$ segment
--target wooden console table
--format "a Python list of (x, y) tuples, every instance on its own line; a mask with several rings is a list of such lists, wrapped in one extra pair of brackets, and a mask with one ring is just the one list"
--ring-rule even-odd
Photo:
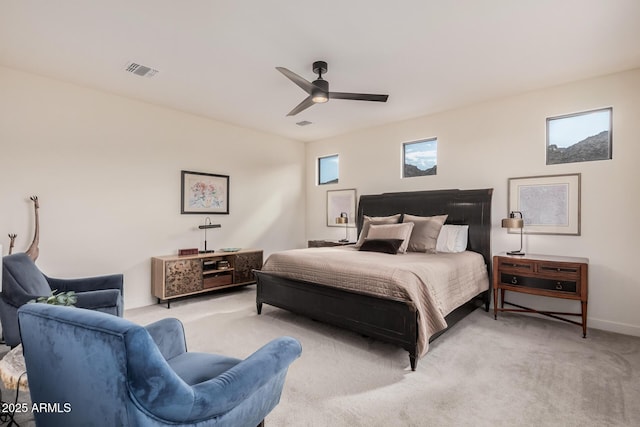
[[(530, 254), (523, 256), (511, 256), (503, 253), (493, 257), (494, 319), (498, 312), (521, 312), (536, 313), (581, 326), (583, 331), (583, 338), (586, 337), (587, 325), (588, 279), (588, 259), (584, 258)], [(505, 301), (505, 291), (519, 292), (534, 295), (573, 300), (579, 301), (581, 305), (581, 313), (544, 311), (522, 306)], [(561, 316), (581, 316), (581, 322), (574, 321)], [(503, 308), (505, 304), (518, 308)]]
[(151, 274), (153, 295), (158, 299), (158, 303), (166, 300), (169, 309), (171, 299), (208, 292), (220, 289), (252, 284), (256, 281), (252, 270), (262, 269), (263, 257), (263, 250), (243, 249), (232, 252), (216, 252), (182, 256), (176, 255), (153, 257)]

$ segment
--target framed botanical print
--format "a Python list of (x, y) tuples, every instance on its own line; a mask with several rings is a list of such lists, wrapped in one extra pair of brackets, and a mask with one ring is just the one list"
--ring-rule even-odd
[(229, 214), (229, 176), (223, 175), (189, 171), (181, 171), (181, 214)]

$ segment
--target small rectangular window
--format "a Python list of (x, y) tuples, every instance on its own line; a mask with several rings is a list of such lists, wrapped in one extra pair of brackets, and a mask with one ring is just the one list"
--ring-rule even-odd
[(339, 157), (336, 153), (336, 155), (327, 156), (318, 158), (318, 185), (331, 184), (338, 183), (339, 174), (338, 170), (339, 162)]
[(404, 178), (420, 176), (437, 175), (437, 138), (431, 139), (403, 143), (403, 168), (402, 177)]

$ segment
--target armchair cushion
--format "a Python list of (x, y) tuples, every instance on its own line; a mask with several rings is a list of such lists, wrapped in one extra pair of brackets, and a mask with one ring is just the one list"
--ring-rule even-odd
[(192, 386), (201, 383), (210, 379), (216, 377), (241, 362), (241, 360), (214, 354), (191, 352), (187, 352), (166, 361), (172, 369), (183, 381)]

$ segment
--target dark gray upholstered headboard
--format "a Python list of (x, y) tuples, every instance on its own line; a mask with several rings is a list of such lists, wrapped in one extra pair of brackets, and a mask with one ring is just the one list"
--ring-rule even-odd
[(474, 251), (483, 255), (489, 271), (491, 271), (491, 245), (490, 241), (491, 227), (491, 201), (493, 189), (462, 190), (453, 189), (449, 190), (421, 191), (395, 193), (385, 193), (377, 195), (363, 195), (359, 198), (357, 224), (359, 234), (362, 227), (363, 215), (372, 216), (385, 216), (397, 214), (407, 214), (425, 216), (448, 214), (447, 224), (469, 225), (468, 250)]

